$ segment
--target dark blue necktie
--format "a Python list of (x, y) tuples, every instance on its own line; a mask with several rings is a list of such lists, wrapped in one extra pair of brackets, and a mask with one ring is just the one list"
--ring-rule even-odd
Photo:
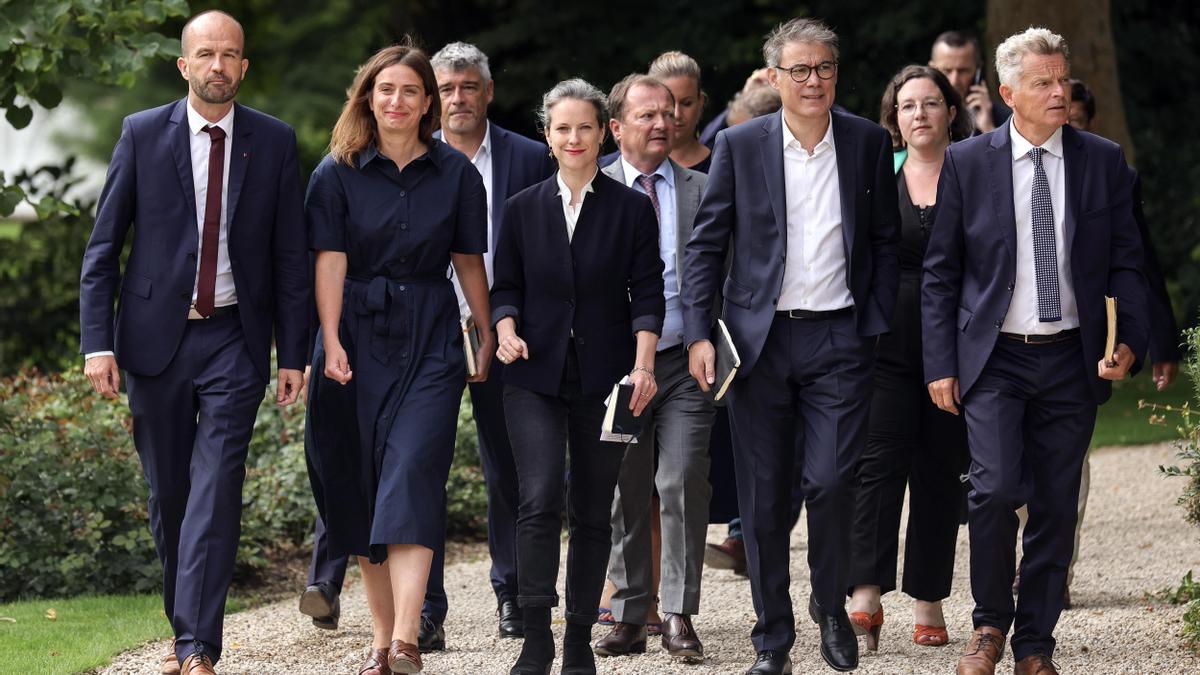
[(1053, 322), (1061, 320), (1061, 311), (1053, 209), (1048, 181), (1042, 161), (1043, 148), (1036, 147), (1027, 152), (1034, 166), (1031, 206), (1031, 215), (1039, 322)]

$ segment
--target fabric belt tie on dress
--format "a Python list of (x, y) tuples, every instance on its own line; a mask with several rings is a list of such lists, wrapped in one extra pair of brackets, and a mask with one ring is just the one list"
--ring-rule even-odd
[(403, 328), (394, 318), (391, 308), (391, 302), (396, 291), (404, 292), (407, 285), (428, 285), (438, 283), (449, 283), (449, 279), (440, 273), (425, 276), (394, 278), (385, 276), (365, 277), (348, 275), (346, 279), (347, 285), (351, 283), (365, 285), (365, 290), (361, 294), (355, 293), (357, 300), (354, 309), (358, 315), (372, 315), (371, 354), (382, 363), (387, 363), (387, 338), (401, 334)]

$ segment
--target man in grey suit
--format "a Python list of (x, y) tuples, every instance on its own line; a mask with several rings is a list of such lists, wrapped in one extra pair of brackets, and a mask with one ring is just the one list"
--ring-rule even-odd
[(648, 195), (660, 222), (659, 249), (663, 260), (666, 315), (656, 357), (658, 392), (643, 414), (645, 429), (638, 443), (629, 445), (621, 469), (612, 511), (613, 545), (608, 572), (615, 587), (611, 606), (616, 623), (610, 633), (595, 644), (595, 652), (602, 656), (619, 656), (646, 650), (646, 616), (656, 594), (652, 570), (651, 521), (653, 492), (656, 486), (661, 505), (662, 556), (661, 571), (662, 645), (669, 654), (686, 660), (703, 659), (703, 648), (689, 618), (699, 610), (700, 585), (711, 488), (708, 479), (710, 430), (716, 410), (689, 375), (680, 302), (682, 260), (706, 180), (705, 175), (682, 167), (668, 158), (673, 140), (675, 102), (670, 89), (658, 79), (636, 73), (616, 84), (610, 94), (611, 130), (620, 150), (620, 158), (602, 170), (610, 177)]

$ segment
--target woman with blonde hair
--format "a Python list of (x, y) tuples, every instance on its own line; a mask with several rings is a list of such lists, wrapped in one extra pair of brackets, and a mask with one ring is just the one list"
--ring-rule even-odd
[(676, 103), (675, 111), (676, 139), (669, 157), (682, 166), (707, 174), (711, 161), (711, 149), (700, 143), (697, 131), (698, 124), (708, 98), (701, 88), (701, 70), (696, 60), (681, 51), (669, 51), (660, 55), (651, 62), (648, 74), (663, 81), (671, 91)]
[[(305, 207), (311, 247), (316, 253), (315, 291), (320, 327), (315, 343), (306, 447), (317, 503), (328, 529), (330, 556), (357, 554), (373, 622), (373, 640), (359, 675), (421, 672), (422, 664), (417, 644), (421, 609), (433, 550), (442, 544), (445, 530), (445, 487), (453, 454), (458, 407), (467, 376), (456, 295), (445, 271), (452, 262), (477, 325), (489, 326), (488, 289), (482, 254), (487, 244), (486, 197), (479, 173), (466, 158), (432, 137), (441, 107), (433, 70), (425, 54), (407, 43), (381, 49), (359, 69), (331, 138), (330, 152), (311, 175)], [(474, 381), (485, 380), (494, 343), (492, 332), (484, 328)]]

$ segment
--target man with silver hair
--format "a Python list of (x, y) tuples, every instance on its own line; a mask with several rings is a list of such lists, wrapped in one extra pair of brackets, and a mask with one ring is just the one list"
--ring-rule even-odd
[(682, 293), (690, 372), (705, 392), (715, 383), (710, 314), (719, 285), (724, 279), (722, 315), (741, 358), (741, 367), (728, 392), (740, 512), (742, 518), (756, 622), (751, 635), (758, 657), (747, 675), (776, 675), (792, 672), (789, 652), (795, 641), (795, 623), (789, 591), (789, 548), (794, 461), (802, 456), (801, 482), (808, 509), (808, 554), (812, 583), (808, 614), (820, 626), (820, 654), (834, 670), (852, 670), (858, 666), (858, 645), (845, 610), (850, 529), (853, 512), (853, 469), (864, 448), (875, 337), (887, 331), (898, 288), (898, 212), (890, 135), (875, 123), (832, 109), (838, 74), (837, 35), (817, 19), (794, 19), (778, 26), (763, 44), (769, 84), (779, 92), (783, 110), (722, 131), (717, 137), (707, 184), (686, 253)]
[[(495, 91), (487, 56), (474, 45), (456, 41), (443, 47), (431, 57), (441, 101), (441, 130), (434, 135), (468, 157), (482, 176), (488, 201), (489, 250), (484, 255), (488, 279), (493, 279), (493, 258), (502, 223), (506, 198), (552, 175), (554, 168), (545, 145), (504, 129), (487, 120), (487, 112)], [(488, 381), (468, 384), (488, 499), (488, 541), (491, 560), (491, 583), (497, 598), (499, 622), (498, 635), (502, 638), (522, 638), (524, 625), (517, 605), (518, 591), (515, 533), (518, 501), (517, 477), (502, 406), (502, 363), (494, 359)], [(431, 567), (419, 637), (421, 651), (443, 650), (445, 643), (443, 624), (449, 607), (443, 584), (444, 550), (437, 550)], [(453, 279), (462, 316), (469, 316), (469, 309), (457, 279)]]
[[(1011, 119), (991, 132), (951, 145), (939, 180), (939, 207), (925, 257), (922, 295), (925, 374), (931, 399), (943, 410), (966, 417), (971, 455), (969, 521), (974, 632), (958, 663), (958, 675), (993, 675), (1010, 627), (1016, 675), (1055, 675), (1053, 631), (1061, 611), (1072, 546), (1081, 471), (1099, 405), (1111, 396), (1111, 383), (1136, 370), (1146, 349), (1148, 328), (1142, 246), (1133, 211), (1134, 176), (1118, 145), (1066, 125), (1070, 99), (1068, 48), (1062, 37), (1044, 28), (1030, 28), (1007, 39), (996, 52), (1001, 97), (1014, 110)], [(1015, 607), (1011, 591), (1016, 565), (1017, 507), (1028, 505), (1019, 590)], [(1107, 350), (1105, 296), (1117, 296), (1116, 349)]]

